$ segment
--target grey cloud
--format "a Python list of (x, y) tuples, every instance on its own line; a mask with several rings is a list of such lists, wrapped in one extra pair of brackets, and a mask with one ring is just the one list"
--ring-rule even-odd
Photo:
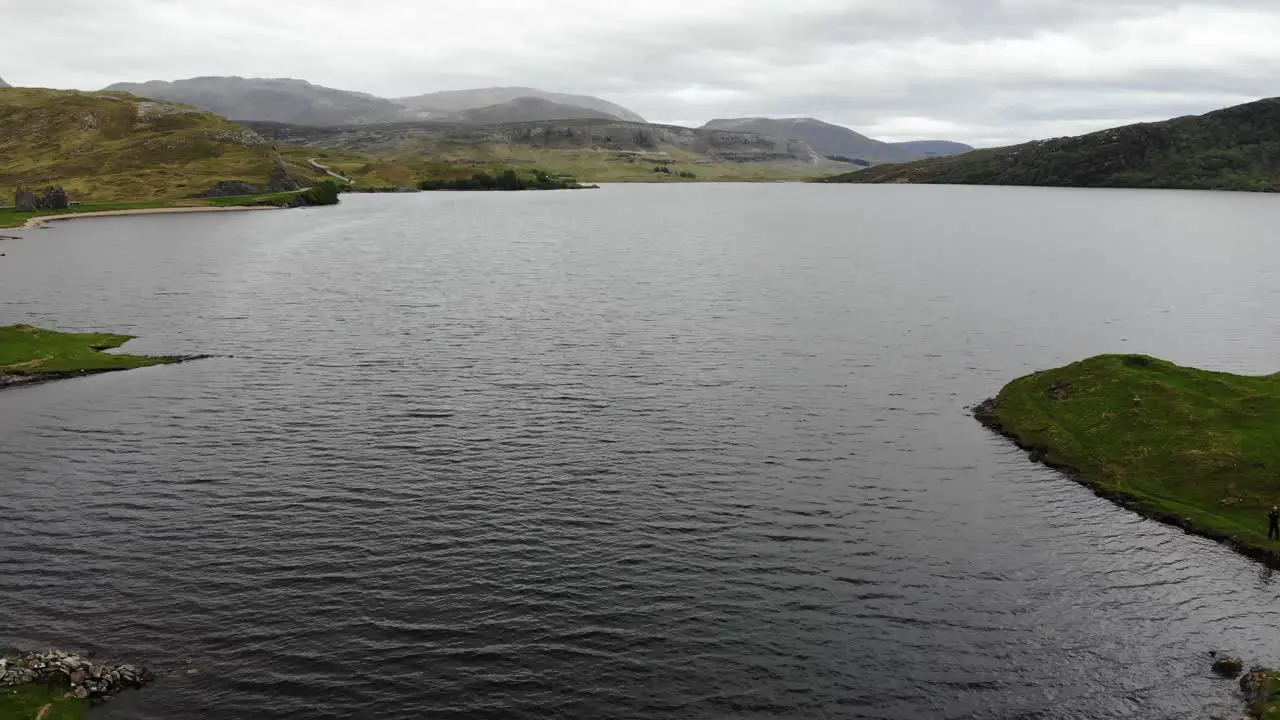
[(1280, 8), (1271, 0), (860, 0), (651, 0), (642, 7), (619, 0), (437, 0), (433, 2), (310, 0), (307, 12), (242, 0), (210, 4), (193, 0), (121, 0), (109, 4), (80, 0), (48, 0), (42, 3), (5, 3), (6, 25), (24, 28), (0, 45), (0, 72), (10, 83), (95, 88), (120, 80), (170, 79), (211, 74), (301, 77), (323, 85), (395, 96), (482, 85), (528, 85), (609, 98), (658, 121), (693, 123), (730, 115), (815, 116), (891, 139), (934, 136), (989, 145), (1198, 112), (1275, 93), (1272, 80), (1280, 66)]

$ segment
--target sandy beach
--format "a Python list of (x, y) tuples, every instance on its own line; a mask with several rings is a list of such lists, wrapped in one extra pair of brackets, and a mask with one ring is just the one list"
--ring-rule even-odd
[(242, 207), (182, 207), (127, 209), (107, 211), (101, 211), (33, 217), (23, 225), (21, 229), (40, 229), (50, 222), (75, 219), (101, 217), (181, 213), (224, 212), (237, 211), (274, 210), (283, 209), (275, 206), (244, 206)]

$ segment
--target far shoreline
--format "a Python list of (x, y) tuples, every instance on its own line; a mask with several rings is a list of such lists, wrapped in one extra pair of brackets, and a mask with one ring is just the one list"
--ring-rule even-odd
[(139, 208), (115, 210), (83, 212), (84, 213), (71, 212), (48, 215), (37, 216), (30, 218), (19, 229), (27, 230), (34, 229), (43, 229), (49, 222), (77, 219), (103, 217), (166, 214), (268, 210), (279, 210), (284, 208), (276, 206), (237, 206), (215, 207), (202, 206), (182, 207)]

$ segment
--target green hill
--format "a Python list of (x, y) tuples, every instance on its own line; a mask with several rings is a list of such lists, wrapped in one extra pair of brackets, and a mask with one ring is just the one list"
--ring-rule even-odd
[(872, 183), (899, 183), (1201, 189), (1251, 191), (1280, 191), (1280, 98), (1271, 98), (1208, 113), (1159, 122), (1135, 124), (1080, 136), (1036, 141), (1008, 147), (977, 150), (960, 155), (878, 167), (827, 178), (823, 182)]
[(1188, 368), (1141, 355), (1104, 355), (1015, 379), (975, 411), (979, 420), (1031, 451), (1031, 458), (1072, 472), (1075, 478), (1098, 493), (1143, 514), (1229, 544), (1247, 554), (1280, 566), (1280, 541), (1267, 540), (1267, 511), (1280, 502), (1280, 375), (1250, 377)]
[(11, 204), (16, 186), (63, 185), (73, 201), (93, 201), (173, 199), (205, 195), (221, 183), (222, 194), (290, 190), (312, 182), (316, 170), (283, 160), (263, 137), (220, 116), (177, 103), (145, 100), (123, 92), (87, 92), (18, 88), (0, 89), (0, 190), (0, 203)]

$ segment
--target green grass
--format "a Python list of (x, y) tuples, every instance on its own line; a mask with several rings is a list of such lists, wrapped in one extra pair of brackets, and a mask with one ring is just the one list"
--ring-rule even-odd
[(1071, 469), (1082, 482), (1144, 514), (1179, 525), (1194, 532), (1231, 543), (1243, 552), (1271, 562), (1280, 561), (1280, 542), (1267, 541), (1267, 509), (1280, 503), (1280, 375), (1250, 377), (1193, 369), (1141, 355), (1102, 355), (1063, 367), (1022, 377), (1003, 387), (993, 406), (979, 407), (979, 419), (1011, 437), (1049, 464)]
[(179, 358), (162, 356), (155, 357), (109, 354), (99, 351), (119, 347), (133, 337), (125, 335), (90, 333), (66, 333), (39, 329), (28, 325), (0, 326), (0, 374), (15, 375), (38, 375), (48, 373), (83, 372), (99, 372), (137, 368), (177, 362)]
[(38, 684), (29, 684), (10, 687), (0, 687), (0, 718), (7, 720), (34, 720), (42, 707), (48, 704), (51, 708), (44, 714), (44, 720), (80, 720), (85, 717), (88, 709), (87, 701), (64, 697), (67, 689)]

